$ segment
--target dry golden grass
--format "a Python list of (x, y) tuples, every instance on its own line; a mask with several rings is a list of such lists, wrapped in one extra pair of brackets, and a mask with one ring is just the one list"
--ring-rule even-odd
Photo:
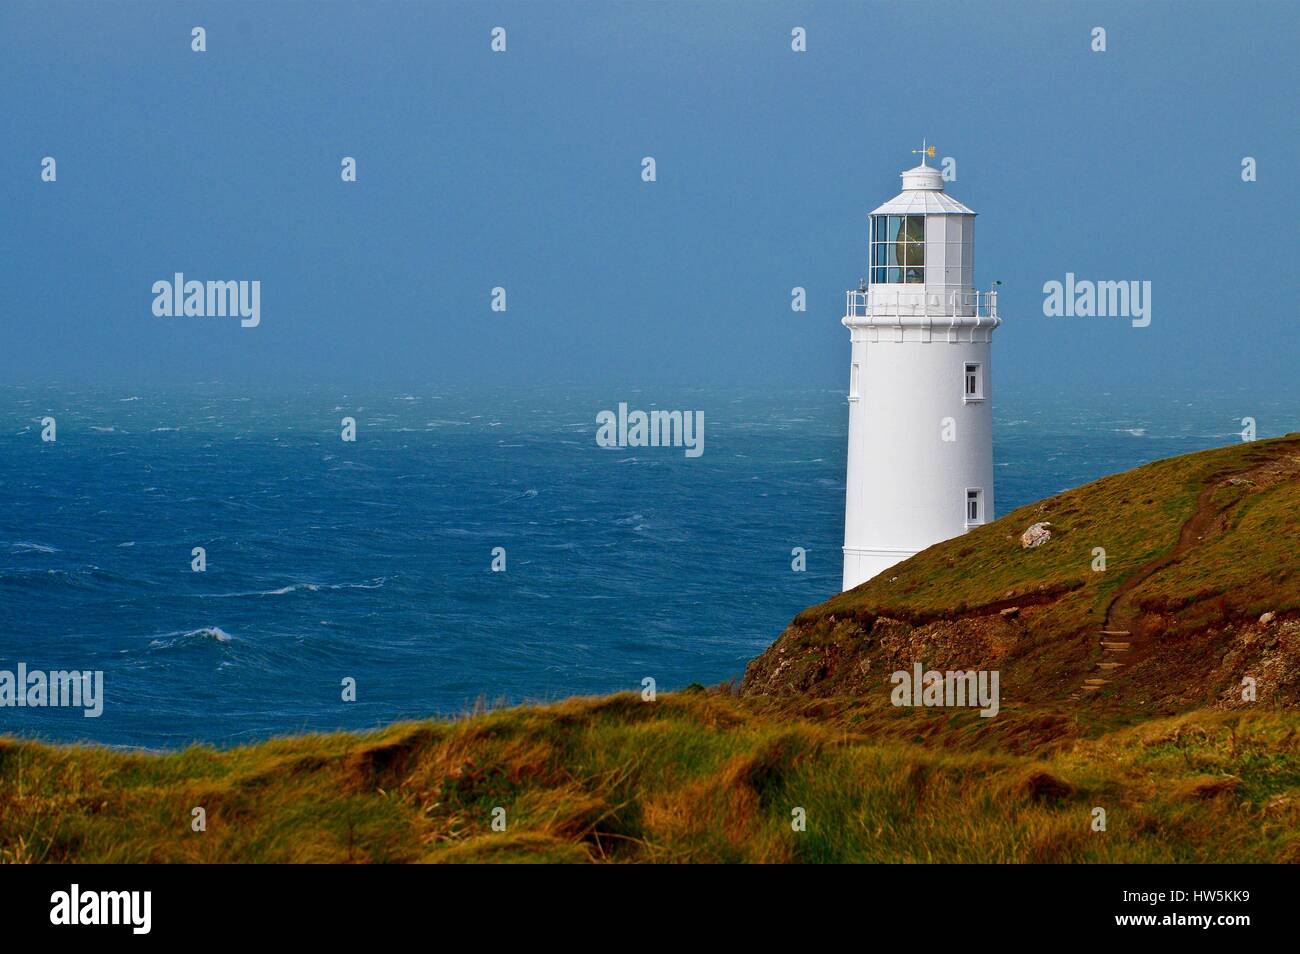
[[(219, 752), (200, 747), (161, 756), (0, 740), (0, 859), (10, 862), (1187, 862), (1300, 860), (1300, 714), (1278, 712), (1198, 713), (1061, 740), (1054, 718), (1033, 711), (1010, 715), (1019, 725), (1021, 754), (1011, 754), (950, 719), (915, 723), (926, 735), (922, 745), (884, 731), (879, 713), (871, 731), (856, 730), (853, 702), (812, 717), (723, 694), (688, 693), (648, 703), (631, 694), (506, 710), (449, 723), (402, 724), (378, 733), (305, 736)], [(207, 831), (191, 831), (191, 810), (199, 805), (207, 811)], [(1097, 806), (1106, 810), (1107, 831), (1090, 828)], [(806, 831), (791, 830), (794, 809), (806, 813)], [(506, 831), (492, 829), (495, 808), (505, 808)], [(1024, 736), (1045, 727), (1037, 752)]]

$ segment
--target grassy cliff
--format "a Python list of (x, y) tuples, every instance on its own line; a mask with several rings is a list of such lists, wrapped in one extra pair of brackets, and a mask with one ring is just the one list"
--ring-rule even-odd
[[(887, 691), (888, 674), (919, 661), (934, 669), (998, 669), (1004, 697), (1024, 703), (1104, 705), (1119, 713), (1177, 713), (1193, 706), (1239, 704), (1242, 678), (1256, 679), (1258, 702), (1296, 705), (1300, 695), (1300, 435), (1166, 459), (1033, 503), (955, 539), (934, 546), (882, 575), (801, 613), (776, 643), (749, 666), (744, 683), (745, 694), (871, 696)], [(1050, 524), (1051, 539), (1034, 549), (1022, 546), (1021, 533), (1039, 521)], [(1083, 700), (1077, 699), (1088, 680), (1105, 680)]]
[[(741, 688), (694, 689), (648, 701), (629, 694), (505, 710), (451, 722), (401, 724), (376, 733), (313, 735), (218, 751), (200, 747), (162, 756), (0, 739), (0, 862), (550, 861), (1300, 861), (1300, 581), (1296, 543), (1300, 510), (1300, 436), (1164, 460), (1045, 500), (920, 554), (888, 574), (799, 615), (774, 646), (751, 664)], [(914, 709), (890, 705), (888, 674), (915, 661), (933, 669), (993, 667), (1002, 672), (1002, 711), (987, 720), (971, 709)], [(1019, 534), (1039, 520), (1051, 522), (1052, 540), (1023, 549)], [(1257, 682), (1256, 702), (1240, 698), (1245, 676)], [(195, 808), (204, 809), (207, 830), (193, 831)], [(1106, 549), (1106, 569), (1095, 569), (1096, 547)], [(1094, 830), (1097, 808), (1105, 811), (1105, 831)], [(1085, 691), (1090, 672), (1103, 682)]]

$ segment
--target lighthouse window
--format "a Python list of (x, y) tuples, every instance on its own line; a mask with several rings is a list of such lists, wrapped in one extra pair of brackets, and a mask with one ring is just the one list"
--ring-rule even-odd
[(898, 256), (903, 265), (903, 280), (907, 283), (919, 283), (924, 281), (924, 216), (904, 216), (902, 222), (896, 244)]
[(872, 216), (871, 267), (871, 279), (873, 283), (923, 283), (925, 260), (925, 215), (897, 216)]
[(981, 367), (979, 363), (964, 363), (964, 380), (963, 395), (968, 402), (983, 399)]
[(979, 489), (968, 489), (966, 492), (966, 525), (973, 525), (981, 522), (982, 504), (982, 491)]

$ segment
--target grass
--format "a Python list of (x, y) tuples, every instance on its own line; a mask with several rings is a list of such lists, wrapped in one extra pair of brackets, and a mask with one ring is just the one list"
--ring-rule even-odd
[[(1040, 713), (1021, 712), (1021, 753), (971, 731), (981, 720), (948, 715), (913, 718), (831, 705), (807, 715), (766, 702), (698, 692), (645, 701), (632, 694), (499, 711), (456, 722), (401, 724), (378, 733), (304, 736), (222, 751), (200, 748), (159, 755), (0, 741), (0, 860), (23, 862), (1121, 862), (1300, 861), (1300, 714), (1280, 712), (1198, 713), (1061, 739)], [(877, 730), (882, 719), (913, 723), (892, 736)], [(1090, 829), (1096, 806), (1106, 809), (1106, 832)], [(195, 807), (206, 809), (206, 831), (191, 830)], [(791, 830), (794, 809), (805, 811), (806, 831)], [(494, 809), (505, 809), (505, 831), (493, 830)]]
[(1231, 513), (1229, 531), (1205, 541), (1190, 559), (1180, 561), (1149, 580), (1142, 588), (1141, 606), (1152, 611), (1180, 612), (1200, 604), (1200, 611), (1187, 614), (1186, 623), (1193, 626), (1217, 621), (1219, 617), (1252, 617), (1267, 611), (1286, 612), (1300, 607), (1300, 575), (1295, 568), (1300, 528), (1300, 513), (1296, 483), (1279, 483), (1243, 498)]
[[(1300, 436), (1241, 444), (1159, 461), (1029, 504), (965, 535), (929, 548), (893, 570), (802, 613), (802, 621), (828, 615), (885, 615), (915, 623), (944, 618), (989, 605), (1052, 599), (1068, 616), (1082, 622), (1101, 623), (1107, 602), (1127, 574), (1175, 546), (1183, 523), (1192, 515), (1198, 495), (1209, 484), (1271, 461), (1300, 454)], [(1288, 576), (1277, 582), (1272, 576), (1293, 566), (1300, 487), (1294, 479), (1253, 495), (1246, 486), (1221, 487), (1215, 502), (1228, 507), (1249, 500), (1248, 510), (1260, 509), (1253, 522), (1240, 517), (1215, 546), (1183, 564), (1184, 569), (1216, 578), (1219, 593), (1247, 581), (1260, 585), (1256, 599), (1286, 598), (1293, 605), (1300, 600), (1300, 590)], [(1029, 525), (1042, 521), (1051, 522), (1052, 541), (1037, 548), (1023, 549), (1018, 538)], [(1106, 550), (1106, 572), (1093, 571), (1094, 548)], [(1186, 584), (1186, 576), (1170, 577), (1171, 589)], [(1221, 573), (1231, 563), (1236, 563), (1232, 579)], [(1251, 552), (1249, 561), (1233, 555)]]

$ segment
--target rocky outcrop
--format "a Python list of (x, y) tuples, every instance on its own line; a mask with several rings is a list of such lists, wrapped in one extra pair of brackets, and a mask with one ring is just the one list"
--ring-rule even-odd
[(1020, 540), (1022, 548), (1032, 548), (1040, 546), (1051, 539), (1050, 522), (1038, 522), (1027, 528), (1021, 536)]
[(828, 617), (809, 622), (792, 624), (768, 650), (748, 664), (741, 688), (742, 695), (802, 696), (819, 697), (888, 693), (892, 672), (911, 669), (918, 660), (928, 669), (948, 670), (995, 669), (1028, 635), (1023, 616), (994, 613), (915, 625), (887, 617)]

